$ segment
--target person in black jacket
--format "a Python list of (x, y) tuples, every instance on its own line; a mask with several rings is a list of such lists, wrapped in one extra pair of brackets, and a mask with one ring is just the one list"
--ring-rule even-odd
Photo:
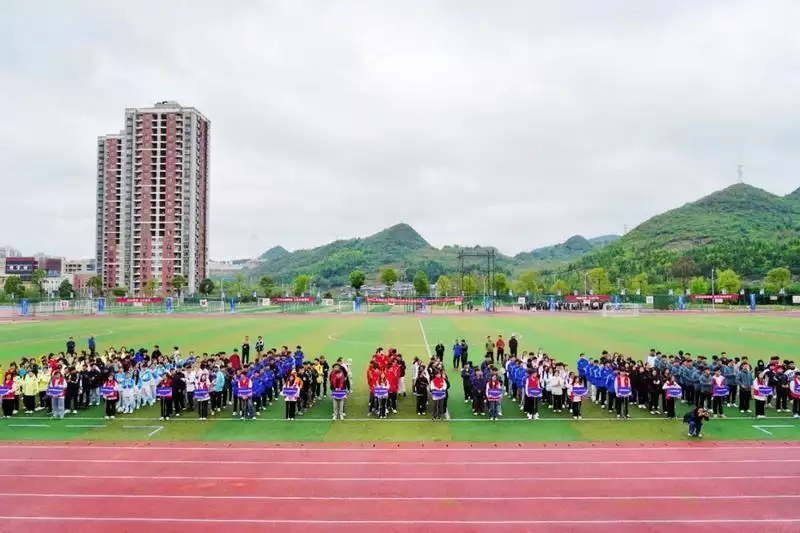
[(176, 417), (180, 417), (180, 413), (184, 408), (184, 398), (186, 389), (185, 377), (181, 369), (173, 370), (172, 381), (172, 385), (173, 393), (172, 397), (174, 408), (174, 413)]
[(518, 346), (518, 341), (514, 334), (509, 339), (508, 343), (509, 351), (510, 356), (516, 357), (517, 356)]

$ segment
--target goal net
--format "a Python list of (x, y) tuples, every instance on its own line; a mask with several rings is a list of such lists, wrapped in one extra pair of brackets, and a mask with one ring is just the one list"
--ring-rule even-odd
[(635, 303), (619, 303), (607, 302), (603, 308), (603, 316), (620, 317), (626, 317), (639, 316), (640, 312), (641, 304)]

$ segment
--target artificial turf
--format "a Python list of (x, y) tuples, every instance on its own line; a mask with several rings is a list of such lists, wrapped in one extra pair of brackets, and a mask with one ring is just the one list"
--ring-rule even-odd
[[(99, 350), (107, 346), (135, 348), (160, 345), (165, 354), (177, 344), (183, 354), (234, 350), (248, 334), (252, 341), (261, 334), (267, 347), (301, 344), (308, 357), (324, 354), (330, 362), (341, 356), (354, 361), (355, 389), (348, 401), (346, 421), (330, 421), (331, 401), (322, 399), (309, 413), (294, 422), (283, 421), (283, 403), (276, 402), (254, 422), (232, 419), (229, 410), (206, 422), (198, 422), (194, 412), (169, 422), (158, 422), (158, 406), (104, 421), (100, 407), (89, 409), (60, 421), (52, 421), (42, 414), (20, 415), (0, 422), (0, 440), (142, 440), (279, 441), (549, 441), (670, 440), (685, 439), (685, 427), (632, 407), (632, 421), (621, 421), (589, 402), (584, 402), (584, 420), (574, 422), (568, 413), (555, 414), (544, 407), (540, 421), (528, 421), (508, 398), (503, 403), (504, 419), (495, 423), (473, 416), (468, 405), (464, 404), (460, 376), (451, 371), (450, 421), (435, 422), (416, 416), (413, 396), (401, 399), (399, 413), (386, 420), (366, 419), (366, 387), (361, 377), (376, 346), (397, 347), (409, 364), (415, 355), (424, 359), (440, 339), (445, 344), (448, 369), (450, 348), (455, 338), (465, 338), (470, 345), (470, 359), (480, 361), (486, 335), (518, 335), (521, 351), (541, 348), (573, 367), (580, 351), (596, 357), (605, 349), (643, 359), (651, 347), (669, 353), (683, 350), (710, 356), (726, 350), (729, 356), (747, 356), (753, 361), (775, 355), (794, 357), (800, 340), (800, 322), (796, 318), (766, 315), (730, 314), (643, 315), (638, 317), (603, 317), (599, 315), (535, 313), (491, 315), (370, 315), (286, 315), (282, 314), (196, 317), (167, 316), (147, 317), (111, 317), (0, 324), (0, 362), (5, 367), (10, 360), (63, 350), (68, 336), (73, 336), (82, 349), (89, 334), (96, 338)], [(729, 407), (727, 420), (712, 420), (704, 429), (705, 439), (755, 439), (800, 440), (800, 421), (768, 410), (769, 419), (757, 421)], [(679, 417), (689, 407), (677, 406)]]

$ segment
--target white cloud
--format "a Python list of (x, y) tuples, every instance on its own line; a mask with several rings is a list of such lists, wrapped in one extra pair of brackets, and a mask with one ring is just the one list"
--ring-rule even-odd
[(0, 22), (0, 86), (5, 106), (0, 128), (0, 175), (4, 200), (0, 215), (1, 239), (28, 252), (43, 251), (70, 256), (90, 256), (94, 247), (95, 136), (120, 129), (125, 108), (171, 98), (200, 109), (211, 121), (211, 257), (249, 256), (278, 243), (292, 249), (320, 244), (338, 237), (363, 236), (400, 221), (408, 222), (434, 244), (495, 244), (508, 254), (560, 241), (578, 232), (587, 236), (614, 232), (734, 182), (737, 163), (745, 164), (746, 181), (781, 195), (797, 188), (800, 69), (800, 7), (793, 1), (633, 2), (426, 1), (402, 2), (180, 2), (22, 1), (4, 2)]

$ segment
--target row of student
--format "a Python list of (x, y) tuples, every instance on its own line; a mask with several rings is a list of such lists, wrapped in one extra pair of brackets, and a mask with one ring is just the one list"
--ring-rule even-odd
[[(164, 356), (156, 346), (151, 356), (142, 348), (138, 352), (110, 349), (101, 355), (65, 353), (43, 357), (39, 360), (23, 358), (19, 365), (15, 362), (11, 363), (0, 384), (0, 396), (3, 400), (4, 416), (12, 416), (19, 411), (20, 396), (27, 414), (43, 409), (56, 416), (62, 415), (57, 410), (53, 413), (52, 396), (47, 393), (51, 378), (57, 371), (66, 384), (58, 397), (65, 399), (65, 412), (77, 413), (79, 408), (97, 405), (108, 397), (99, 391), (114, 386), (114, 411), (106, 414), (109, 418), (119, 413), (130, 413), (141, 407), (155, 404), (158, 390), (170, 401), (162, 401), (162, 417), (180, 416), (181, 411), (193, 409), (195, 392), (198, 386), (209, 389), (210, 413), (218, 412), (232, 402), (235, 415), (249, 416), (246, 401), (243, 409), (238, 407), (237, 376), (243, 372), (253, 381), (255, 390), (253, 405), (256, 412), (262, 410), (277, 395), (292, 372), (304, 382), (297, 400), (300, 414), (315, 400), (327, 394), (329, 367), (323, 356), (311, 361), (304, 361), (300, 346), (293, 354), (285, 346), (281, 351), (271, 350), (263, 357), (257, 357), (255, 364), (242, 367), (236, 351), (229, 358), (223, 353), (183, 359), (177, 347), (171, 356)], [(171, 396), (164, 393), (167, 388), (172, 390)]]
[(713, 357), (710, 362), (704, 357), (692, 358), (691, 354), (681, 352), (676, 356), (668, 356), (652, 351), (646, 363), (622, 357), (619, 353), (610, 356), (605, 351), (599, 360), (589, 361), (582, 353), (578, 362), (578, 371), (590, 384), (592, 401), (613, 412), (617, 395), (615, 381), (623, 367), (630, 371), (631, 387), (631, 401), (642, 409), (647, 409), (653, 414), (659, 414), (662, 410), (667, 411), (666, 401), (663, 392), (667, 384), (680, 386), (682, 392), (677, 401), (691, 404), (712, 411), (715, 417), (725, 417), (724, 407), (738, 407), (741, 413), (750, 413), (751, 401), (755, 403), (756, 418), (766, 417), (765, 409), (774, 399), (777, 412), (789, 412), (789, 402), (791, 398), (793, 416), (800, 419), (800, 377), (792, 361), (782, 361), (777, 357), (773, 357), (768, 365), (759, 360), (754, 374), (746, 358), (738, 359), (728, 359), (725, 353)]

